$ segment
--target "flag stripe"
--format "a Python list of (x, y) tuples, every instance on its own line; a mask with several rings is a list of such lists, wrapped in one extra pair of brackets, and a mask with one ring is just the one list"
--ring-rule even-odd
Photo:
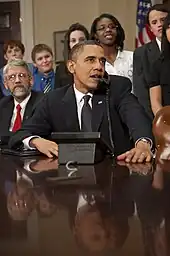
[(154, 36), (151, 31), (150, 31), (148, 26), (146, 23), (146, 17), (147, 13), (152, 5), (152, 4), (151, 0), (138, 0), (137, 10), (136, 23), (136, 47), (138, 47), (151, 41), (154, 37)]

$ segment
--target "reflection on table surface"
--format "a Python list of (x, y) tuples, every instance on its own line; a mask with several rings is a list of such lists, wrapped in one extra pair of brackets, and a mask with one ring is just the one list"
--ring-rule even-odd
[(170, 202), (169, 198), (170, 192), (170, 162), (167, 161), (161, 162), (138, 164), (132, 164), (121, 162), (114, 164), (109, 158), (98, 164), (92, 166), (88, 165), (76, 166), (72, 165), (64, 166), (59, 166), (57, 159), (50, 159), (43, 157), (22, 158), (9, 156), (0, 155), (0, 199), (1, 203), (0, 212), (0, 255), (62, 255), (117, 255), (122, 256), (127, 255), (148, 256), (152, 255), (161, 256), (166, 256), (170, 255)]

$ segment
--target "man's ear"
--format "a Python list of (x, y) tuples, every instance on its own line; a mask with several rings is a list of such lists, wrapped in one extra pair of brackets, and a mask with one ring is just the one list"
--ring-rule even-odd
[(30, 80), (30, 86), (32, 87), (34, 83), (34, 79), (32, 75), (31, 74), (29, 78)]
[(76, 63), (72, 60), (68, 60), (67, 63), (67, 67), (70, 73), (74, 74), (75, 72), (75, 67)]
[(4, 86), (8, 91), (8, 84), (7, 86), (8, 81), (7, 83), (7, 78), (8, 77), (4, 76)]
[(148, 23), (147, 26), (152, 33), (153, 33), (153, 32), (151, 27)]
[(6, 54), (4, 54), (4, 59), (8, 61), (8, 59)]
[(95, 32), (94, 37), (94, 39), (98, 41), (99, 41), (97, 34)]

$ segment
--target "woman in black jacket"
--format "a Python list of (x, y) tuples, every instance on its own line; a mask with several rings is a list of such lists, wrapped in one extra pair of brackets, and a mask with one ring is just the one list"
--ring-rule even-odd
[(170, 69), (170, 12), (167, 17), (165, 19), (162, 34), (161, 57), (160, 55), (159, 59), (153, 64), (151, 75), (151, 80), (149, 84), (150, 94), (150, 98), (152, 110), (154, 114), (155, 115), (163, 106), (170, 105), (170, 75), (169, 77)]
[(58, 88), (69, 84), (73, 84), (73, 78), (72, 74), (68, 71), (67, 66), (67, 62), (70, 50), (76, 44), (82, 41), (90, 39), (89, 38), (89, 33), (87, 29), (81, 24), (79, 23), (75, 23), (70, 26), (65, 36), (64, 47), (64, 61), (59, 64), (56, 68), (55, 75), (55, 88)]

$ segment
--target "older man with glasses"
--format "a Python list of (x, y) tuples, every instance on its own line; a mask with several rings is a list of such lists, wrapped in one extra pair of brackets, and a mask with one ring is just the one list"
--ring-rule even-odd
[(10, 134), (10, 132), (15, 132), (21, 128), (22, 122), (26, 121), (32, 114), (33, 111), (43, 95), (42, 93), (32, 91), (33, 79), (29, 69), (26, 62), (22, 60), (13, 60), (5, 66), (3, 71), (5, 88), (10, 92), (10, 96), (4, 97), (0, 102), (0, 137), (5, 136)]

